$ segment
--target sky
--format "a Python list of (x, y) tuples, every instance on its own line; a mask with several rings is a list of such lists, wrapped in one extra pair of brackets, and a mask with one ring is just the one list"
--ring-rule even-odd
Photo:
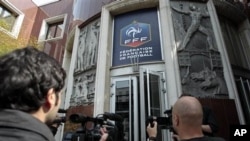
[(60, 1), (58, 0), (31, 0), (38, 6), (40, 6), (48, 4), (53, 2)]

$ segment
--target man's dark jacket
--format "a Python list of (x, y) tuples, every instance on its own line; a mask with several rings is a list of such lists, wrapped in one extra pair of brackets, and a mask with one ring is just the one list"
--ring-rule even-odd
[(52, 133), (46, 124), (37, 119), (30, 114), (21, 111), (6, 109), (0, 109), (0, 141), (55, 141), (55, 140)]

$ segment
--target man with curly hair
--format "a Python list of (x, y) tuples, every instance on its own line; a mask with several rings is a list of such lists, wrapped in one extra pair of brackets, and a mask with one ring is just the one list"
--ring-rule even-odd
[[(33, 47), (25, 47), (27, 48), (18, 49), (4, 56), (0, 57), (0, 141), (55, 141), (54, 136), (48, 126), (52, 124), (56, 117), (60, 106), (61, 100), (62, 90), (65, 84), (66, 72), (55, 59)], [(108, 134), (105, 127), (99, 129), (102, 135), (100, 141), (106, 141)]]
[(0, 58), (0, 129), (0, 140), (17, 141), (15, 140), (24, 141), (54, 141), (55, 139), (47, 125), (53, 122), (57, 114), (61, 101), (61, 95), (63, 87), (64, 87), (66, 74), (64, 70), (57, 61), (45, 53), (40, 51), (33, 47), (25, 47), (27, 48), (18, 49)]

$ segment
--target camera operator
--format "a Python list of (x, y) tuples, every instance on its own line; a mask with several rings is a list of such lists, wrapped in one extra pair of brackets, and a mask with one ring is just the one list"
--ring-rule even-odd
[(202, 107), (203, 111), (203, 115), (202, 130), (204, 134), (205, 135), (210, 136), (214, 136), (214, 135), (218, 130), (218, 125), (213, 112), (212, 111), (209, 107), (204, 106)]
[[(45, 53), (33, 47), (24, 47), (26, 48), (19, 49), (0, 57), (0, 111), (0, 141), (11, 141), (56, 141), (51, 131), (47, 125), (51, 125), (56, 117), (61, 101), (62, 90), (65, 84), (66, 72), (56, 60)], [(105, 141), (107, 137), (105, 129), (101, 129), (102, 136), (101, 141)]]
[(27, 48), (18, 49), (10, 53), (5, 55), (0, 58), (0, 97), (0, 139), (7, 141), (55, 141), (54, 137), (47, 125), (52, 122), (55, 118), (61, 102), (61, 96), (65, 81), (66, 75), (64, 70), (56, 60), (45, 53), (33, 47), (25, 47)]
[[(189, 96), (181, 96), (175, 103), (172, 110), (172, 120), (174, 131), (176, 131), (178, 135), (178, 140), (193, 141), (208, 141), (206, 140), (213, 141), (226, 141), (223, 139), (218, 137), (214, 137), (204, 136), (201, 126), (202, 126), (203, 113), (201, 104), (200, 103), (195, 97)], [(147, 127), (147, 132), (149, 136), (150, 141), (155, 140), (155, 138), (157, 134), (157, 124), (156, 124), (152, 127), (151, 128), (150, 123)]]
[[(218, 124), (216, 120), (213, 112), (210, 108), (206, 106), (202, 106), (203, 114), (202, 128), (203, 134), (207, 136), (214, 136), (214, 135), (218, 130)], [(194, 96), (188, 93), (184, 93), (179, 97), (186, 96), (190, 96), (194, 97)]]

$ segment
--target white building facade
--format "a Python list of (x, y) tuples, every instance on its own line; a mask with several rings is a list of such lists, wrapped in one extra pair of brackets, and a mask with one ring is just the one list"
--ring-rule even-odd
[[(231, 123), (245, 124), (250, 122), (250, 91), (249, 87), (250, 71), (249, 52), (250, 54), (250, 30), (249, 21), (241, 9), (228, 1), (206, 0), (129, 0), (96, 2), (100, 9), (95, 10), (93, 16), (89, 16), (88, 12), (95, 1), (82, 2), (76, 0), (74, 12), (84, 23), (73, 29), (68, 37), (64, 58), (64, 67), (68, 69), (67, 89), (65, 95), (64, 109), (69, 109), (69, 114), (80, 113), (94, 117), (105, 112), (116, 113), (123, 117), (124, 140), (129, 141), (146, 140), (146, 120), (151, 116), (166, 117), (164, 111), (170, 108), (182, 93), (189, 93), (201, 99), (203, 105), (209, 105), (214, 111), (218, 120), (225, 119), (218, 125), (228, 128)], [(159, 140), (171, 139), (168, 129), (159, 131)], [(230, 135), (221, 129), (217, 135), (226, 138)], [(83, 15), (76, 11), (86, 11)]]

